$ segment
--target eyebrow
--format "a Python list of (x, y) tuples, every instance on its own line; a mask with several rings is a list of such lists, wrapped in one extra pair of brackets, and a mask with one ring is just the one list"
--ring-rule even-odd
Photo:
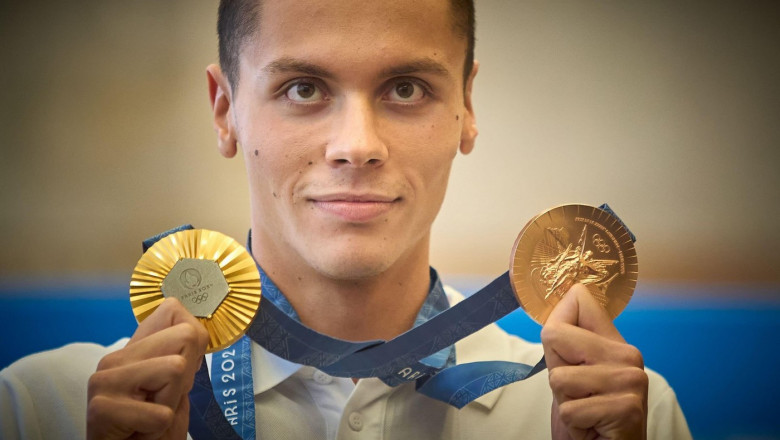
[(415, 73), (428, 73), (445, 77), (451, 76), (449, 70), (442, 64), (430, 58), (426, 57), (396, 66), (389, 67), (381, 72), (381, 75), (387, 77), (407, 75)]
[[(261, 71), (266, 74), (300, 73), (311, 76), (332, 79), (335, 75), (329, 71), (317, 65), (302, 60), (289, 57), (283, 57), (270, 62)], [(424, 57), (413, 61), (383, 69), (380, 73), (380, 76), (385, 77), (402, 76), (417, 73), (427, 73), (445, 77), (451, 76), (450, 71), (442, 64), (428, 57)]]
[(295, 72), (296, 73), (302, 73), (311, 76), (326, 78), (330, 79), (334, 77), (332, 73), (323, 68), (311, 63), (288, 57), (284, 57), (273, 61), (266, 65), (261, 71), (267, 74), (275, 74)]

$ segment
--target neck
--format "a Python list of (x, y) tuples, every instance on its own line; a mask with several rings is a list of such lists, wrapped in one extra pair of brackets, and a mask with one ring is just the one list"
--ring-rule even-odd
[(289, 264), (278, 257), (284, 253), (272, 249), (253, 234), (252, 245), (256, 259), (276, 285), (286, 296), (304, 324), (317, 331), (332, 337), (355, 341), (378, 339), (389, 340), (413, 327), (415, 318), (427, 296), (430, 285), (428, 237), (424, 238), (421, 243), (386, 270), (372, 277), (346, 280), (331, 278), (314, 270), (290, 271), (289, 267), (301, 267), (301, 265)]

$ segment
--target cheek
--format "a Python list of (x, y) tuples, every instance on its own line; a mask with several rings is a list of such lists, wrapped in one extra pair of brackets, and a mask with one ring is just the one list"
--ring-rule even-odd
[(424, 136), (420, 136), (416, 145), (410, 153), (409, 163), (417, 167), (424, 175), (429, 177), (425, 180), (438, 181), (447, 178), (452, 162), (457, 154), (460, 142), (459, 132), (452, 129), (452, 126), (442, 127), (432, 124)]
[(274, 130), (274, 137), (267, 136), (271, 133), (258, 133), (255, 138), (260, 140), (255, 142), (247, 142), (247, 149), (244, 154), (248, 169), (254, 182), (261, 185), (268, 186), (278, 196), (287, 191), (291, 191), (290, 187), (314, 162), (315, 158), (311, 157), (311, 148), (307, 147), (305, 134), (297, 134), (293, 131)]
[(285, 176), (290, 174), (282, 168), (285, 162), (279, 159), (280, 154), (275, 150), (273, 145), (259, 144), (246, 145), (247, 150), (244, 155), (249, 179), (250, 191), (253, 203), (258, 203), (263, 211), (269, 212), (276, 203), (280, 201), (285, 193)]
[(451, 142), (446, 145), (430, 145), (425, 146), (426, 150), (419, 152), (411, 157), (407, 165), (411, 169), (415, 169), (415, 174), (413, 184), (416, 188), (416, 197), (422, 199), (423, 203), (432, 207), (440, 205), (446, 191), (453, 159), (457, 151), (458, 146), (457, 142)]

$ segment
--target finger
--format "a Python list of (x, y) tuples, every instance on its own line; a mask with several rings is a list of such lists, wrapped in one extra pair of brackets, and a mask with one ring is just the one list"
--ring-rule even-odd
[(88, 398), (100, 395), (111, 396), (119, 398), (126, 397), (137, 400), (154, 402), (168, 406), (176, 410), (180, 400), (180, 396), (187, 393), (192, 385), (193, 378), (188, 375), (186, 361), (182, 355), (169, 355), (145, 360), (108, 370), (97, 371), (90, 377), (88, 385)]
[(174, 413), (172, 409), (166, 406), (148, 402), (144, 402), (131, 399), (115, 399), (105, 396), (97, 396), (89, 401), (87, 412), (87, 438), (92, 439), (125, 439), (136, 433), (145, 434), (143, 438), (152, 439), (160, 438), (164, 432), (171, 427), (174, 419)]
[(175, 298), (170, 297), (164, 300), (151, 315), (142, 321), (131, 339), (127, 344), (130, 345), (139, 341), (154, 333), (174, 326), (183, 323), (187, 323), (200, 330), (198, 336), (208, 343), (208, 334), (203, 325)]
[(169, 428), (166, 438), (175, 439), (181, 439), (186, 438), (189, 425), (189, 396), (185, 394), (181, 396), (181, 400), (179, 403), (178, 408), (174, 416), (174, 419), (171, 428)]
[(561, 421), (559, 413), (559, 407), (558, 403), (554, 396), (551, 409), (551, 440), (572, 440), (572, 437), (569, 433), (568, 427)]
[(200, 364), (200, 359), (205, 352), (206, 347), (200, 334), (200, 324), (196, 327), (189, 323), (182, 323), (172, 327), (161, 330), (125, 347), (121, 350), (111, 353), (102, 358), (98, 365), (98, 370), (109, 369), (124, 365), (142, 361), (146, 359), (174, 354), (179, 354), (185, 357), (192, 370), (196, 371)]
[(633, 346), (626, 343), (607, 338), (582, 328), (566, 323), (548, 321), (542, 329), (541, 336), (546, 361), (549, 369), (567, 365), (588, 365), (605, 364), (643, 367), (643, 359), (640, 351)]
[(568, 429), (571, 436), (575, 439), (589, 437), (588, 431), (592, 430), (599, 434), (600, 438), (613, 439), (642, 439), (646, 430), (646, 402), (639, 396), (629, 393), (616, 395), (596, 396), (583, 399), (571, 400), (560, 404), (558, 408), (560, 418), (562, 422)]
[(596, 395), (604, 395), (612, 393), (633, 393), (639, 395), (645, 395), (648, 385), (648, 378), (643, 369), (632, 367), (626, 367), (598, 365), (599, 366), (566, 366), (555, 368), (549, 372), (549, 382), (556, 401), (562, 403), (575, 399), (587, 398)]
[(549, 323), (561, 322), (571, 324), (580, 327), (616, 341), (624, 342), (624, 340), (613, 324), (612, 320), (605, 309), (600, 305), (590, 293), (587, 287), (581, 284), (575, 284), (563, 297), (558, 303), (548, 317), (545, 325)]

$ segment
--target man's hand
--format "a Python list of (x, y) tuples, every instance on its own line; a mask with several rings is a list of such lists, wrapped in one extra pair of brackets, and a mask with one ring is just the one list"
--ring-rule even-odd
[(542, 330), (541, 337), (549, 373), (549, 380), (553, 395), (552, 420), (552, 439), (646, 439), (648, 378), (645, 372), (641, 353), (634, 347), (626, 343), (613, 324), (607, 313), (596, 301), (585, 286), (578, 284), (571, 288), (556, 306), (548, 318)]
[(174, 298), (164, 300), (157, 310), (141, 323), (132, 338), (125, 347), (102, 358), (95, 373), (90, 378), (88, 388), (87, 433), (88, 439), (182, 439), (186, 438), (189, 419), (189, 404), (188, 395), (208, 344), (208, 333), (200, 322), (194, 317)]

